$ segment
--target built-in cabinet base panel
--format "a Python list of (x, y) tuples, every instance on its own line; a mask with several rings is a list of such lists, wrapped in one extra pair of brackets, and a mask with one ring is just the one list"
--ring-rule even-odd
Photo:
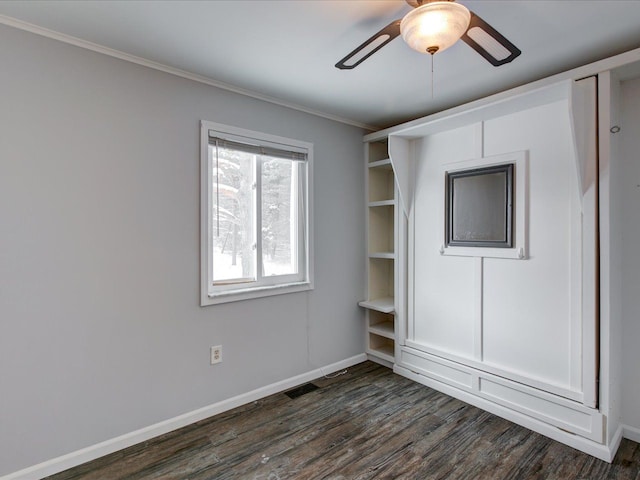
[(604, 445), (605, 417), (597, 410), (589, 408), (577, 402), (542, 391), (433, 355), (403, 346), (400, 350), (394, 372), (483, 409), (518, 424), (608, 462), (612, 461), (615, 451)]

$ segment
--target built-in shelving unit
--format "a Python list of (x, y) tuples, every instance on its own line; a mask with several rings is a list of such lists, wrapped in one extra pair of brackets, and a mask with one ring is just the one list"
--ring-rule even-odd
[(396, 234), (397, 196), (393, 169), (389, 159), (387, 141), (374, 141), (366, 144), (365, 154), (367, 218), (367, 299), (358, 304), (367, 309), (366, 315), (367, 329), (366, 337), (367, 353), (370, 359), (388, 366), (393, 366), (396, 334), (395, 282), (396, 268)]

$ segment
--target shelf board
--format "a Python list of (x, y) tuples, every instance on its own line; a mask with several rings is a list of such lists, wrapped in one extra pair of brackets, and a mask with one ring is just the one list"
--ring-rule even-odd
[(371, 162), (368, 164), (368, 168), (376, 168), (391, 169), (391, 163), (390, 159), (382, 159), (384, 160), (374, 161), (376, 162)]
[(390, 200), (386, 200), (370, 202), (369, 201), (368, 205), (371, 209), (371, 207), (393, 206), (395, 205), (395, 200), (393, 199), (388, 199)]
[(369, 332), (374, 334), (394, 340), (395, 339), (394, 324), (392, 321), (388, 321), (372, 325), (369, 328)]
[(371, 355), (375, 356), (393, 363), (395, 361), (394, 356), (394, 349), (393, 345), (385, 345), (374, 348), (376, 349), (371, 348), (367, 349), (367, 353)]
[(372, 252), (374, 253), (369, 253), (369, 258), (392, 259), (395, 259), (395, 255), (394, 252)]
[(394, 297), (383, 297), (376, 299), (363, 301), (359, 302), (359, 306), (372, 310), (379, 311), (383, 313), (394, 313), (395, 308), (394, 305)]

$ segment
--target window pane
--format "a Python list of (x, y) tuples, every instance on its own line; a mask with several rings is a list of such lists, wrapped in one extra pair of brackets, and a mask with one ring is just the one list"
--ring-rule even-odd
[(213, 144), (209, 147), (213, 165), (212, 189), (213, 217), (212, 221), (213, 233), (213, 284), (252, 282), (256, 280), (256, 265), (255, 198), (255, 155), (217, 147)]
[(261, 204), (262, 220), (262, 251), (263, 273), (264, 277), (279, 275), (288, 275), (298, 273), (297, 251), (298, 235), (298, 191), (297, 182), (298, 162), (267, 157), (263, 157), (262, 172), (262, 200)]
[(507, 172), (492, 173), (467, 176), (454, 179), (453, 186), (454, 190), (453, 201), (453, 230), (452, 240), (467, 241), (484, 241), (507, 242)]

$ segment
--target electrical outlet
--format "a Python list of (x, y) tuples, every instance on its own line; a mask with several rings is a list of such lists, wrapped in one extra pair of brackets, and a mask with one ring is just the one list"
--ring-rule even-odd
[(210, 361), (211, 365), (219, 363), (223, 362), (222, 361), (222, 346), (220, 345), (218, 346), (212, 346), (210, 349)]

